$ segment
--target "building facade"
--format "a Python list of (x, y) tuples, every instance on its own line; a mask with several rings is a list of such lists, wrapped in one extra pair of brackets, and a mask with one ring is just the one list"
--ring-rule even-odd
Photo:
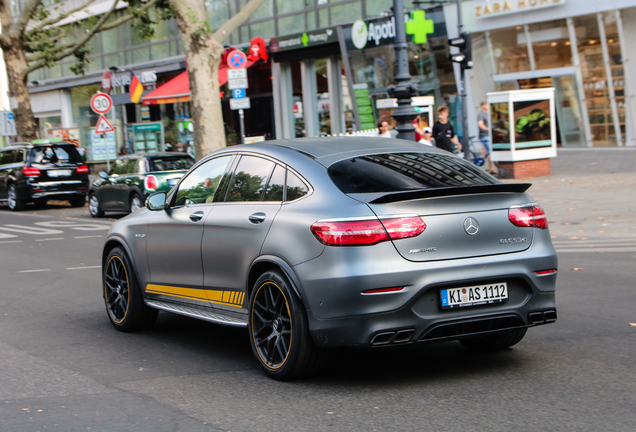
[[(392, 16), (392, 0), (266, 0), (259, 10), (225, 41), (228, 46), (246, 50), (255, 37), (263, 38), (271, 55), (268, 60), (257, 63), (248, 70), (250, 109), (245, 111), (246, 135), (268, 139), (288, 137), (336, 134), (373, 126), (381, 119), (389, 119), (394, 103), (387, 94), (396, 70), (393, 43), (395, 32)], [(131, 105), (128, 90), (132, 72), (143, 82), (146, 94), (168, 84), (185, 70), (185, 57), (174, 20), (157, 21), (154, 38), (140, 39), (128, 24), (99, 34), (91, 40), (88, 70), (84, 76), (75, 76), (71, 71), (73, 58), (65, 59), (53, 67), (37, 70), (29, 76), (32, 105), (39, 122), (42, 138), (70, 134), (86, 149), (90, 161), (101, 161), (123, 151), (159, 151), (169, 147), (181, 146), (191, 139), (188, 95), (165, 99), (173, 102)], [(426, 20), (430, 22), (425, 43), (409, 43), (409, 64), (414, 80), (419, 86), (418, 110), (422, 111), (422, 125), (433, 121), (432, 112), (436, 105), (450, 105), (453, 113), (458, 111), (456, 86), (448, 48), (443, 8), (439, 5), (426, 10)], [(102, 88), (104, 79), (110, 79), (115, 107), (115, 133), (102, 135), (93, 133), (97, 118), (89, 106), (90, 97)], [(207, 0), (206, 5), (210, 26), (215, 29), (236, 13), (245, 0)], [(229, 109), (230, 90), (224, 86), (222, 99), (228, 144), (237, 141), (239, 120), (237, 112)], [(354, 43), (351, 29), (355, 25), (367, 32), (366, 44)], [(406, 0), (405, 9), (410, 11), (423, 7)]]
[[(463, 3), (462, 15), (466, 31), (472, 32), (474, 68), (469, 71), (467, 79), (470, 134), (477, 135), (475, 114), (488, 92), (553, 87), (556, 93), (556, 110), (559, 144), (565, 147), (586, 146), (636, 146), (636, 107), (635, 103), (636, 79), (635, 51), (630, 42), (636, 38), (636, 0), (617, 0), (602, 2), (594, 0), (471, 0)], [(457, 34), (457, 10), (455, 4), (446, 4), (444, 8), (445, 20), (452, 37)]]

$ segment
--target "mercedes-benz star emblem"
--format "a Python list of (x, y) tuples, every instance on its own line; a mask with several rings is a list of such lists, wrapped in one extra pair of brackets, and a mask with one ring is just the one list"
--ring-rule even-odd
[(465, 219), (464, 224), (464, 228), (467, 234), (471, 235), (472, 236), (476, 234), (479, 230), (479, 225), (478, 221), (474, 218), (473, 217), (469, 217)]

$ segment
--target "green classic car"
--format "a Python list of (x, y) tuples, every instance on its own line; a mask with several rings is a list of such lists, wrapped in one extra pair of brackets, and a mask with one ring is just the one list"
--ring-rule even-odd
[(137, 154), (120, 157), (116, 160), (108, 173), (102, 171), (99, 178), (93, 182), (89, 190), (89, 212), (94, 217), (101, 217), (106, 211), (119, 212), (133, 212), (143, 206), (148, 195), (157, 191), (169, 191), (189, 169), (196, 161), (190, 156), (183, 153), (156, 153), (154, 154)]

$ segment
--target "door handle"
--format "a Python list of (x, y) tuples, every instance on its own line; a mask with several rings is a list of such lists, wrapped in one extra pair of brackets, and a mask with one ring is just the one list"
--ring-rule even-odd
[(204, 212), (202, 211), (198, 211), (189, 215), (190, 220), (194, 222), (200, 221), (203, 217), (204, 216)]
[(251, 223), (255, 224), (259, 224), (265, 221), (266, 217), (266, 214), (262, 212), (258, 212), (249, 216), (248, 219)]

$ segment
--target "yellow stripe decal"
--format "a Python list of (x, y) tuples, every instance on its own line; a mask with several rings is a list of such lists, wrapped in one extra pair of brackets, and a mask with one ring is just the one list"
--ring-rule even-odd
[(237, 307), (242, 307), (244, 297), (244, 293), (240, 293), (236, 291), (206, 290), (202, 289), (188, 288), (151, 284), (146, 285), (146, 292), (152, 294), (162, 295), (193, 300), (209, 302)]

